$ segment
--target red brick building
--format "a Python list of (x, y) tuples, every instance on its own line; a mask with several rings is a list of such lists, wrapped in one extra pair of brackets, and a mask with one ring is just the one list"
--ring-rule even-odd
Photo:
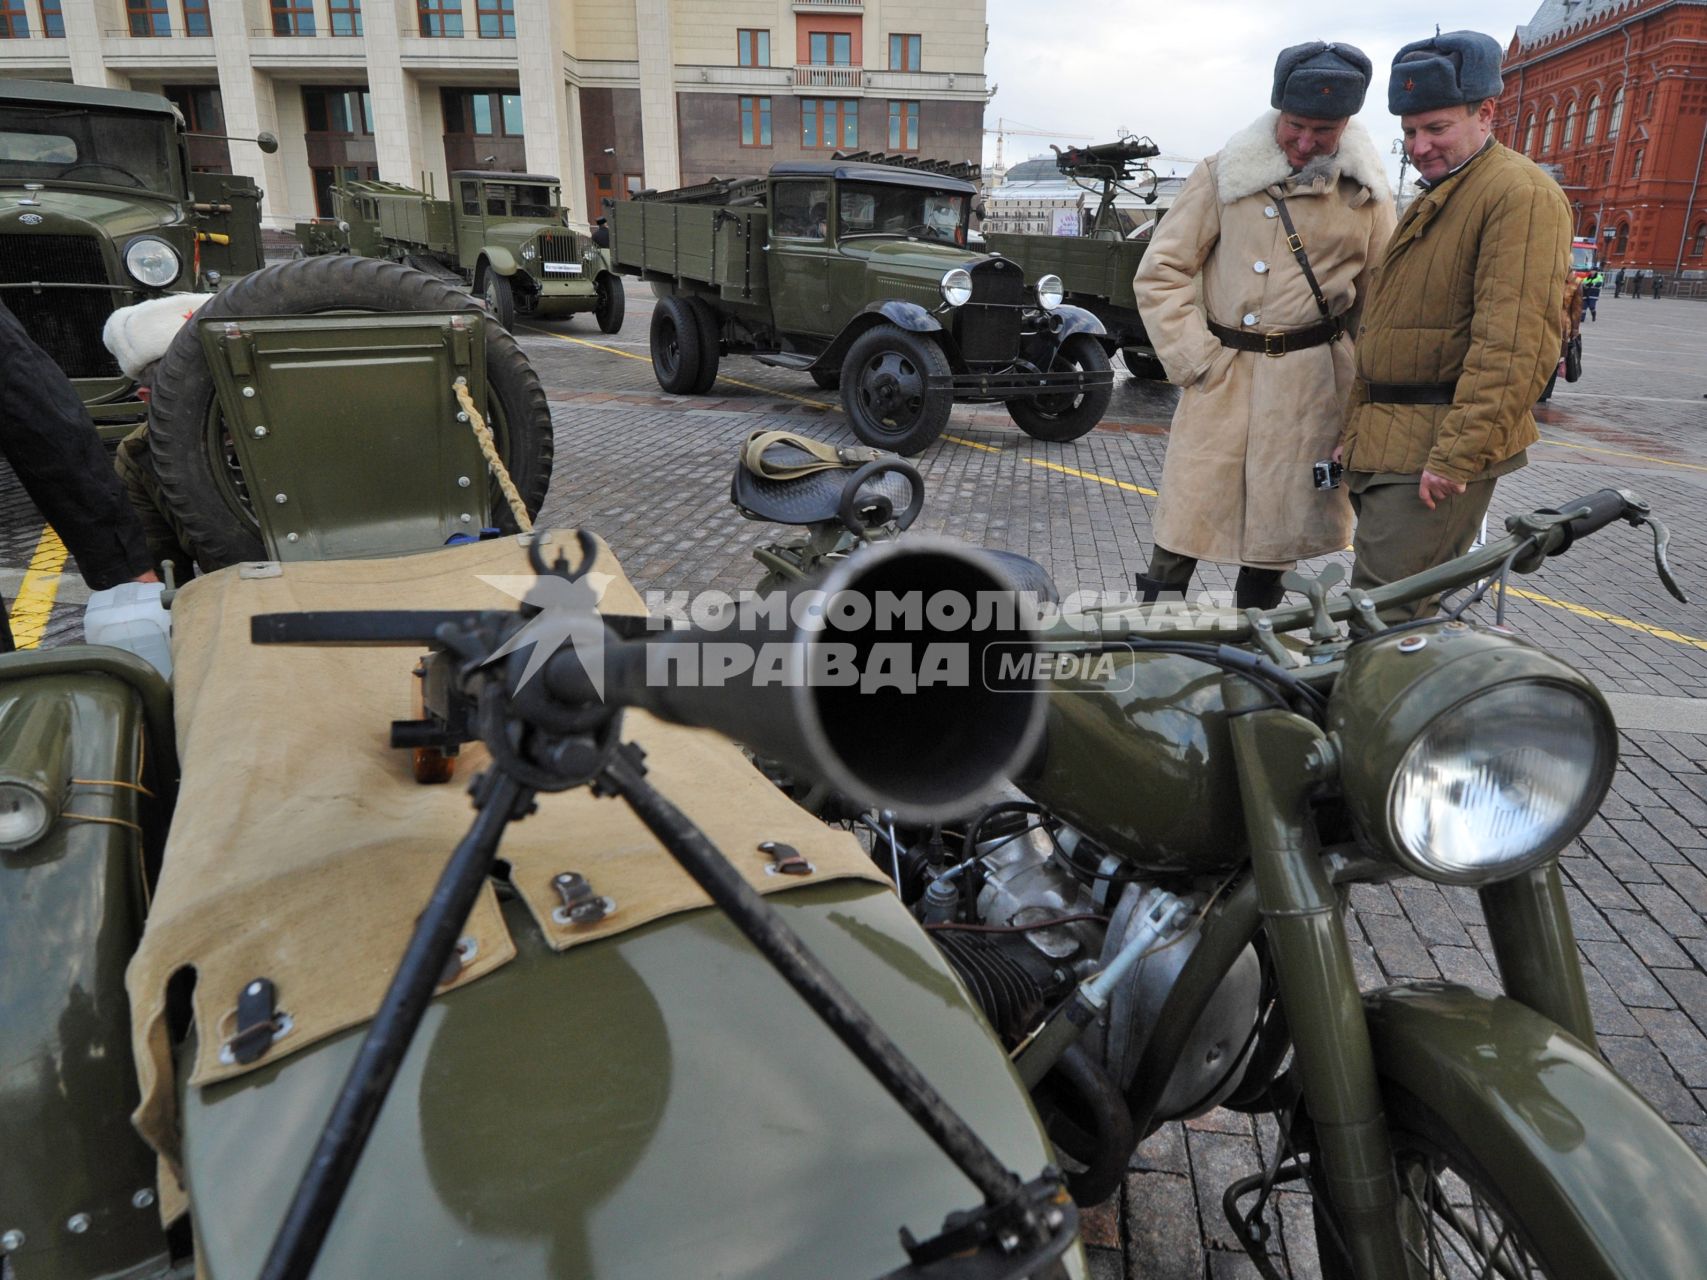
[(1531, 22), (1518, 28), (1506, 53), (1496, 129), (1498, 139), (1543, 164), (1553, 166), (1574, 208), (1577, 235), (1596, 238), (1610, 267), (1649, 268), (1669, 278), (1707, 274), (1707, 191), (1702, 164), (1707, 157), (1707, 0), (1544, 0)]

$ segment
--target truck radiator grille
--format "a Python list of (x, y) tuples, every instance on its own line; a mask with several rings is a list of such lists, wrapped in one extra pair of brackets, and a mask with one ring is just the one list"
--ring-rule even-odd
[(574, 236), (566, 233), (547, 233), (539, 236), (536, 240), (542, 262), (573, 263), (578, 261), (580, 256), (577, 250)]
[(1022, 269), (1015, 263), (998, 257), (972, 267), (973, 289), (971, 302), (961, 311), (958, 337), (963, 358), (971, 365), (985, 364), (1010, 365), (1018, 354), (1021, 325), (1021, 309), (1027, 301)]
[[(101, 341), (101, 331), (114, 306), (115, 295), (105, 290), (53, 290), (36, 293), (22, 289), (3, 289), (0, 295), (30, 336), (72, 378), (120, 377), (119, 367)], [(33, 281), (84, 284), (107, 284), (108, 280), (98, 238), (90, 236), (40, 235), (0, 235), (0, 284), (27, 284)]]

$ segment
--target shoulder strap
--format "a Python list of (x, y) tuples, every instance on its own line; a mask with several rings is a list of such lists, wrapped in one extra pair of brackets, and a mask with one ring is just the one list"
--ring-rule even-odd
[[(820, 471), (860, 465), (886, 456), (883, 451), (863, 446), (837, 446), (791, 432), (778, 430), (760, 430), (750, 434), (742, 449), (742, 464), (749, 471), (764, 478), (776, 480), (793, 479)], [(783, 461), (765, 458), (766, 452), (776, 445), (785, 445), (807, 456)]]
[(1295, 257), (1314, 296), (1315, 301), (1324, 319), (1332, 319), (1328, 303), (1310, 264), (1300, 237), (1297, 232), (1284, 198), (1276, 194), (1272, 198), (1287, 235), (1287, 245)]

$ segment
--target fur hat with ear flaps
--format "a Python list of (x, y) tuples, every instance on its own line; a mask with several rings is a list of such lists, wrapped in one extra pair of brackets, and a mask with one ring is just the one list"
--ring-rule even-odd
[(1388, 90), (1389, 111), (1396, 116), (1414, 115), (1457, 105), (1475, 104), (1500, 95), (1504, 86), (1500, 73), (1502, 54), (1500, 45), (1491, 36), (1471, 31), (1454, 31), (1404, 45), (1394, 59)]
[(1280, 111), (1315, 119), (1342, 119), (1355, 115), (1362, 108), (1372, 73), (1372, 62), (1361, 50), (1348, 44), (1314, 41), (1284, 49), (1277, 59), (1271, 95), (1271, 106)]

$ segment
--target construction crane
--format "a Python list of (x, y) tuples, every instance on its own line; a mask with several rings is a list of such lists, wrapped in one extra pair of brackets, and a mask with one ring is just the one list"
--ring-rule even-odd
[(983, 134), (997, 136), (997, 147), (995, 164), (998, 169), (1003, 168), (1003, 144), (1006, 136), (1025, 136), (1063, 140), (1088, 140), (1092, 135), (1080, 135), (1057, 131), (1038, 129), (1034, 126), (1026, 125), (1017, 122), (1015, 127), (1008, 127), (1004, 118), (998, 118), (998, 129), (984, 129)]

